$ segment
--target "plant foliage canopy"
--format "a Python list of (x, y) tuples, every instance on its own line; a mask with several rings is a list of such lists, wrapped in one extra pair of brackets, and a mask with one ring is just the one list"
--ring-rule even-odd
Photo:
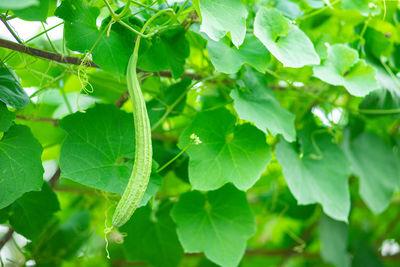
[[(200, 267), (316, 266), (361, 267), (400, 266), (400, 2), (385, 0), (65, 0), (0, 0), (0, 236), (0, 266), (113, 266)], [(140, 184), (146, 186), (135, 199), (137, 208), (130, 219), (120, 227), (111, 227), (115, 208), (129, 182), (145, 167), (148, 174)], [(136, 94), (142, 102), (132, 101), (132, 83)], [(27, 35), (21, 33), (25, 26), (35, 30)], [(141, 119), (149, 125), (135, 127)], [(127, 194), (123, 201), (132, 200), (134, 196)], [(151, 143), (141, 146), (141, 141), (151, 139)], [(63, 33), (55, 38), (54, 32)]]

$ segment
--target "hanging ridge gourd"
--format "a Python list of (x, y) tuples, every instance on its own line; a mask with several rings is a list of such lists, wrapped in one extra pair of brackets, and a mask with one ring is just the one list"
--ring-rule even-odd
[(157, 17), (163, 13), (171, 11), (171, 9), (166, 9), (159, 12), (149, 19), (143, 27), (139, 35), (137, 36), (133, 53), (130, 58), (127, 70), (127, 85), (132, 104), (135, 129), (135, 156), (133, 168), (129, 180), (128, 184), (117, 206), (112, 219), (112, 228), (120, 227), (128, 221), (140, 203), (146, 190), (150, 177), (152, 165), (152, 151), (151, 128), (146, 106), (141, 90), (140, 84), (137, 75), (136, 69), (138, 57), (138, 53), (141, 37), (149, 24)]

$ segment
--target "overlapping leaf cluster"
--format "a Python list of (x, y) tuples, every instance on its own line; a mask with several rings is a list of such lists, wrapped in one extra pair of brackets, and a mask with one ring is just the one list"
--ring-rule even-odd
[[(63, 21), (64, 40), (35, 39), (23, 44), (66, 56), (77, 52), (84, 60), (78, 67), (0, 48), (0, 221), (31, 241), (24, 247), (22, 261), (33, 259), (38, 266), (111, 266), (127, 263), (160, 266), (320, 266), (327, 264), (337, 266), (396, 266), (396, 256), (388, 255), (381, 243), (399, 242), (400, 126), (400, 10), (395, 1), (328, 1), (310, 0), (258, 1), (224, 0), (162, 1), (130, 1), (131, 7), (118, 21), (109, 12), (121, 13), (126, 1), (37, 0), (0, 2), (2, 17), (7, 23), (8, 15), (29, 21), (43, 21), (54, 15)], [(103, 229), (128, 181), (134, 159), (134, 128), (129, 100), (126, 96), (125, 72), (138, 30), (158, 11), (167, 8), (174, 9), (174, 17), (162, 16), (150, 26), (151, 37), (143, 39), (139, 52), (138, 69), (152, 127), (154, 166), (149, 185), (139, 208), (127, 224), (111, 233), (108, 243), (111, 261), (106, 260)], [(91, 59), (99, 68), (86, 67)]]

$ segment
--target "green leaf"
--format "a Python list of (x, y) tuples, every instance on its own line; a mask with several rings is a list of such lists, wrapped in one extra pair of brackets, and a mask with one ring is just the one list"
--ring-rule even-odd
[(35, 242), (31, 243), (32, 247), (32, 255), (35, 261), (38, 266), (59, 266), (66, 259), (74, 257), (88, 238), (89, 237), (90, 215), (87, 211), (76, 211), (61, 225), (57, 224), (47, 231), (42, 234), (39, 239), (42, 242)]
[(254, 67), (260, 72), (265, 72), (268, 67), (268, 63), (270, 59), (270, 56), (268, 51), (260, 41), (253, 35), (248, 34), (239, 49), (230, 45), (230, 40), (226, 37), (217, 42), (212, 40), (208, 40), (207, 47), (208, 55), (216, 70), (223, 73), (232, 74), (238, 72), (243, 64), (247, 64)]
[(321, 241), (321, 256), (325, 262), (333, 264), (339, 267), (351, 267), (351, 262), (350, 255), (347, 251), (347, 247), (348, 225), (342, 222), (336, 221), (326, 216), (322, 216), (319, 222), (319, 237)]
[(164, 32), (159, 35), (153, 36), (150, 42), (143, 41), (143, 43), (148, 45), (141, 45), (138, 62), (138, 68), (143, 70), (155, 72), (163, 70), (170, 70), (175, 79), (180, 77), (184, 71), (185, 60), (189, 56), (190, 50), (189, 44), (185, 36), (186, 30), (182, 27), (178, 27)]
[(273, 135), (282, 134), (287, 141), (295, 141), (296, 135), (294, 124), (295, 116), (286, 109), (282, 108), (280, 104), (269, 87), (267, 85), (267, 81), (263, 76), (248, 68), (243, 78), (244, 83), (249, 92), (241, 92), (238, 90), (233, 90), (230, 95), (234, 101), (234, 107), (241, 119), (247, 120), (252, 122), (261, 130), (268, 134), (269, 130)]
[(341, 8), (344, 10), (358, 10), (362, 15), (367, 16), (370, 12), (369, 4), (372, 2), (368, 0), (342, 0), (341, 3)]
[(356, 241), (353, 258), (352, 265), (352, 267), (382, 267), (387, 266), (387, 265), (383, 263), (376, 250), (370, 246), (366, 240), (362, 240), (362, 238), (360, 238), (360, 239)]
[[(359, 105), (359, 109), (366, 110), (372, 110), (372, 116), (379, 116), (379, 114), (374, 114), (373, 110), (400, 110), (400, 95), (395, 92), (388, 90), (384, 89), (380, 89), (371, 92), (364, 98), (363, 102)], [(392, 116), (399, 118), (400, 114), (395, 112), (393, 112)], [(368, 116), (370, 114), (364, 114)]]
[(325, 82), (338, 86), (344, 86), (350, 94), (357, 96), (365, 96), (370, 92), (378, 88), (376, 77), (375, 79), (376, 71), (363, 60), (358, 58), (358, 51), (341, 44), (336, 44), (328, 47), (328, 58), (319, 66), (313, 66), (314, 76)]
[(12, 112), (8, 110), (6, 105), (2, 102), (0, 100), (0, 132), (6, 132), (11, 126), (15, 117), (15, 113)]
[(105, 28), (97, 29), (96, 20), (100, 12), (97, 7), (89, 6), (84, 1), (64, 0), (61, 4), (55, 11), (55, 15), (65, 21), (64, 28), (64, 34), (67, 46), (70, 50), (78, 51), (84, 53), (91, 50), (95, 43), (97, 43), (92, 52), (93, 59), (95, 63), (105, 70), (122, 75), (126, 74), (126, 67), (134, 46), (134, 37), (128, 30), (120, 31), (115, 30), (116, 27), (112, 27), (108, 37)]
[[(60, 167), (62, 171), (62, 177), (98, 189), (110, 192), (122, 194), (128, 182), (133, 165), (135, 144), (134, 127), (133, 119), (132, 115), (118, 109), (112, 105), (104, 105), (98, 104), (93, 108), (88, 110), (84, 113), (79, 112), (66, 117), (60, 121), (60, 127), (64, 129), (68, 134), (62, 145), (60, 155)], [(149, 199), (153, 195), (145, 196), (157, 190), (153, 187), (160, 184), (160, 176), (152, 175), (148, 189), (145, 194), (144, 199)]]
[(11, 1), (1, 1), (0, 4), (0, 9), (6, 9), (4, 10), (15, 9), (21, 9), (33, 6), (35, 6), (39, 5), (39, 0), (15, 0)]
[(56, 5), (57, 0), (38, 0), (38, 5), (33, 5), (22, 9), (18, 8), (12, 11), (16, 14), (15, 15), (24, 20), (33, 21), (46, 21), (47, 15), (48, 17), (49, 9), (50, 7)]
[[(304, 15), (304, 12), (300, 9), (299, 5), (300, 3), (295, 0), (281, 0), (276, 2), (274, 7), (282, 12), (283, 14), (291, 19), (297, 19)], [(310, 0), (306, 1), (310, 6)]]
[(201, 0), (199, 1), (202, 20), (200, 30), (205, 33), (216, 42), (225, 36), (227, 32), (230, 32), (231, 38), (234, 45), (238, 48), (244, 42), (246, 31), (246, 20), (248, 13), (244, 4), (239, 0)]
[(282, 167), (285, 179), (291, 191), (300, 205), (305, 205), (315, 203), (320, 203), (325, 213), (334, 219), (347, 222), (347, 218), (350, 210), (350, 198), (348, 184), (348, 178), (351, 173), (348, 161), (343, 151), (335, 144), (331, 141), (333, 137), (326, 133), (320, 132), (322, 130), (316, 130), (312, 133), (303, 131), (300, 135), (301, 153), (297, 151), (295, 143), (291, 143), (281, 140), (276, 147), (275, 153), (278, 161)]
[(28, 105), (29, 101), (29, 97), (25, 92), (18, 81), (14, 73), (10, 70), (4, 65), (0, 64), (0, 101), (3, 102), (9, 106), (19, 109), (23, 108)]
[(277, 9), (269, 9), (262, 7), (257, 12), (254, 24), (254, 34), (264, 45), (270, 52), (273, 55), (286, 67), (298, 68), (307, 65), (319, 64), (320, 60), (310, 39), (296, 26), (290, 23), (288, 19), (283, 16)]
[(225, 266), (237, 266), (245, 252), (246, 246), (246, 242), (256, 231), (255, 219), (248, 205), (245, 193), (240, 191), (229, 184), (216, 191), (212, 191), (205, 194), (195, 191), (183, 194), (172, 210), (171, 216), (177, 225), (177, 230), (180, 241), (185, 251), (189, 253), (204, 252), (207, 258), (220, 265)]
[[(373, 91), (366, 96), (358, 108), (363, 109), (373, 109), (371, 110), (380, 109), (386, 110), (393, 109), (400, 109), (400, 87), (398, 86), (400, 79), (391, 76), (382, 66), (370, 61), (367, 63), (376, 70), (376, 78), (378, 82), (380, 90)], [(394, 116), (399, 117), (399, 114), (393, 114)]]
[(376, 214), (385, 210), (388, 206), (391, 200), (393, 193), (396, 192), (397, 188), (400, 183), (400, 162), (395, 156), (391, 148), (386, 145), (381, 138), (374, 134), (367, 132), (363, 132), (355, 138), (351, 144), (346, 147), (346, 151), (351, 162), (352, 163), (353, 171), (359, 178), (360, 188), (359, 188), (361, 196), (369, 208)]
[[(190, 146), (187, 151), (190, 157), (189, 166), (189, 178), (193, 188), (201, 190), (211, 190), (216, 189), (222, 186), (226, 183), (231, 182), (238, 188), (242, 190), (247, 190), (256, 182), (271, 160), (271, 152), (269, 147), (266, 143), (265, 135), (255, 127), (249, 124), (235, 125), (235, 117), (225, 109), (199, 113), (189, 127), (185, 129), (179, 139), (178, 147), (182, 149)], [(198, 136), (202, 143), (197, 145), (192, 144), (191, 134)]]
[(0, 209), (9, 205), (25, 193), (31, 191), (37, 191), (41, 189), (43, 181), (43, 169), (41, 159), (42, 148), (40, 144), (33, 136), (28, 127), (19, 125), (14, 125), (6, 132), (0, 142), (0, 164), (1, 168), (0, 177), (0, 204)]
[[(166, 105), (171, 105), (180, 98), (181, 99), (172, 110), (174, 112), (181, 112), (185, 106), (186, 100), (186, 91), (191, 83), (191, 79), (187, 78), (184, 78), (179, 82), (171, 85), (163, 89), (157, 99), (153, 99), (145, 104), (146, 105), (151, 125), (153, 125), (159, 121), (163, 117), (167, 110)], [(172, 116), (175, 114), (171, 114), (168, 116)]]
[(183, 250), (179, 242), (176, 231), (175, 225), (170, 216), (171, 204), (166, 202), (164, 202), (158, 207), (156, 212), (151, 210), (150, 206), (143, 207), (135, 211), (133, 217), (120, 229), (128, 235), (124, 239), (123, 248), (128, 259), (134, 261), (138, 261), (142, 260), (156, 267), (173, 267), (178, 265), (183, 255)]
[(15, 231), (20, 234), (31, 240), (36, 240), (46, 228), (52, 218), (54, 213), (60, 209), (56, 194), (51, 189), (47, 183), (44, 183), (41, 191), (35, 192), (29, 192), (23, 195), (22, 197), (12, 204), (12, 209), (9, 221)]
[(11, 205), (9, 206), (8, 206), (2, 209), (0, 209), (0, 223), (3, 224), (8, 220), (10, 214), (9, 214), (11, 209)]
[(138, 207), (146, 206), (149, 201), (154, 197), (161, 187), (162, 185), (162, 178), (156, 171), (158, 167), (157, 163), (153, 161), (152, 171), (150, 179), (145, 192), (140, 203)]

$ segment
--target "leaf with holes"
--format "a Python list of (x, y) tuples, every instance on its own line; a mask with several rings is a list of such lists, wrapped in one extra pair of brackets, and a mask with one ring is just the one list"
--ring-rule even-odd
[(210, 59), (216, 70), (224, 73), (231, 74), (238, 72), (243, 64), (247, 64), (255, 68), (260, 72), (265, 72), (267, 68), (270, 57), (268, 50), (263, 45), (254, 35), (247, 35), (242, 45), (238, 48), (231, 46), (229, 38), (224, 38), (217, 42), (210, 39), (207, 44), (207, 49)]
[(313, 44), (304, 32), (302, 31), (296, 26), (290, 23), (288, 19), (283, 16), (277, 9), (269, 9), (262, 7), (257, 12), (254, 24), (254, 34), (264, 45), (270, 52), (274, 56), (286, 67), (299, 68), (308, 65), (320, 64), (320, 60), (314, 48)]
[(324, 60), (320, 66), (314, 66), (313, 70), (314, 72), (314, 76), (330, 84), (338, 86), (344, 86), (350, 94), (357, 96), (364, 96), (378, 88), (376, 77), (376, 71), (363, 60), (358, 58), (358, 51), (341, 44), (336, 44), (328, 47), (328, 57)]
[(234, 101), (234, 107), (240, 118), (253, 122), (258, 128), (268, 134), (269, 130), (273, 135), (278, 134), (282, 134), (287, 141), (295, 141), (296, 133), (294, 125), (295, 116), (287, 110), (281, 107), (280, 103), (278, 102), (270, 88), (268, 88), (266, 79), (263, 76), (248, 68), (243, 78), (244, 84), (249, 92), (241, 92), (238, 90), (233, 90), (230, 95)]

